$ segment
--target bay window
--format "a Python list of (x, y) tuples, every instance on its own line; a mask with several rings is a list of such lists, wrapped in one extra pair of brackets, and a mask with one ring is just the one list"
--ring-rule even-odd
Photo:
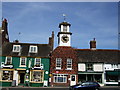
[(35, 70), (31, 71), (31, 82), (35, 82), (42, 83), (44, 79), (44, 71), (38, 70)]

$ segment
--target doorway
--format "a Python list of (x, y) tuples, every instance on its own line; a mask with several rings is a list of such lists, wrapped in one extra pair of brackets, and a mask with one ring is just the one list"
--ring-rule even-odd
[(19, 71), (19, 84), (24, 84), (25, 78), (25, 71)]
[(24, 83), (24, 79), (25, 73), (20, 73), (20, 83)]

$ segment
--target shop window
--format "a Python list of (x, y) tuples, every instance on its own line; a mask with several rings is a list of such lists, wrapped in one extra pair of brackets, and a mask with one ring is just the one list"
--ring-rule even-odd
[(34, 70), (36, 71), (31, 71), (31, 82), (41, 82), (42, 83), (44, 79), (44, 72), (39, 70)]
[(7, 65), (11, 65), (12, 63), (12, 57), (6, 57), (6, 61), (5, 64)]
[(118, 75), (109, 75), (109, 73), (106, 73), (106, 82), (118, 82)]
[(3, 80), (8, 80), (6, 81), (13, 80), (13, 71), (5, 70), (3, 70), (2, 79)]
[(94, 81), (101, 83), (102, 83), (102, 75), (100, 74), (95, 74), (94, 77)]
[(89, 71), (93, 71), (93, 64), (91, 63), (87, 63), (86, 66), (86, 70)]
[(54, 82), (57, 83), (67, 83), (67, 76), (66, 75), (58, 74), (56, 75), (54, 75)]
[(67, 69), (72, 69), (72, 59), (67, 59)]
[(62, 59), (61, 58), (57, 58), (56, 61), (56, 69), (61, 69), (62, 63)]

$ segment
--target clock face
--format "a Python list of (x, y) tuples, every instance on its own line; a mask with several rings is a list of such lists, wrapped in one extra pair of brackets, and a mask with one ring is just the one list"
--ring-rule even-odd
[(67, 35), (63, 35), (62, 37), (62, 41), (63, 43), (67, 43), (69, 41), (69, 37)]

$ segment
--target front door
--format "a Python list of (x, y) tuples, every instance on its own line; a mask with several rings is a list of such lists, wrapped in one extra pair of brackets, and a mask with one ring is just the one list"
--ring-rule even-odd
[(76, 75), (71, 75), (71, 79), (70, 86), (75, 85), (76, 85)]
[(24, 83), (24, 79), (25, 73), (20, 73), (20, 83)]
[(25, 79), (25, 71), (19, 71), (19, 84), (23, 84)]

